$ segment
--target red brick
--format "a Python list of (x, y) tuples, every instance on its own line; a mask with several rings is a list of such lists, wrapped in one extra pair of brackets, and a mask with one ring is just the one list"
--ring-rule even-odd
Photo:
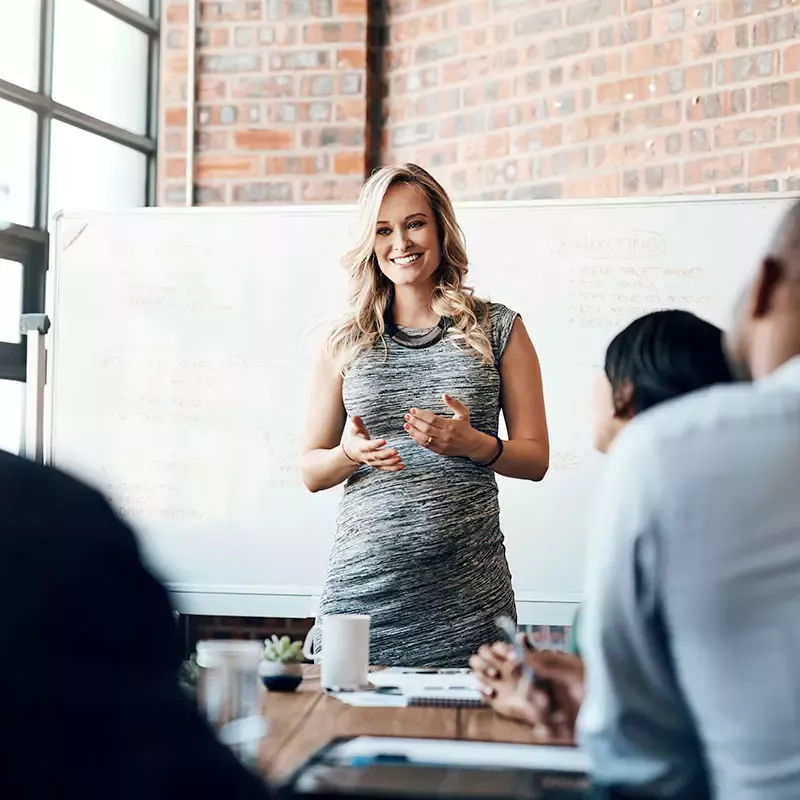
[(187, 101), (187, 80), (180, 78), (168, 78), (164, 80), (163, 87), (162, 103), (166, 105), (184, 103)]
[(781, 117), (781, 138), (800, 138), (800, 111), (796, 110)]
[(795, 11), (775, 16), (767, 16), (753, 25), (752, 43), (756, 46), (774, 44), (795, 38), (798, 22)]
[(680, 172), (678, 166), (674, 164), (661, 165), (657, 164), (623, 170), (621, 177), (621, 195), (626, 196), (671, 193), (680, 186)]
[(229, 43), (229, 32), (227, 28), (213, 28), (210, 32), (210, 47), (217, 48), (227, 47)]
[(570, 123), (566, 126), (567, 140), (571, 142), (580, 142), (600, 139), (615, 136), (621, 131), (621, 116), (618, 112), (581, 118)]
[(216, 76), (212, 78), (202, 77), (198, 80), (197, 95), (197, 99), (201, 102), (212, 100), (216, 100), (225, 98), (227, 93), (227, 81)]
[(745, 172), (745, 160), (744, 155), (738, 153), (710, 158), (700, 159), (684, 164), (683, 183), (688, 186), (704, 183), (713, 183), (742, 177)]
[(294, 156), (266, 157), (264, 164), (264, 175), (314, 175), (330, 170), (330, 160), (327, 155)]
[(357, 121), (363, 121), (366, 117), (366, 104), (364, 99), (359, 99), (355, 100), (344, 100), (336, 102), (335, 113), (335, 117), (336, 121), (348, 122)]
[(188, 23), (189, 19), (189, 4), (184, 0), (184, 2), (171, 2), (167, 4), (165, 11), (165, 20), (168, 25), (184, 25)]
[(630, 133), (642, 128), (648, 129), (672, 126), (680, 124), (683, 118), (682, 101), (674, 101), (660, 104), (640, 105), (624, 111), (622, 118), (623, 132)]
[(178, 178), (183, 177), (186, 173), (186, 158), (167, 158), (166, 163), (165, 174), (167, 178)]
[(800, 100), (800, 79), (790, 79), (767, 84), (759, 85), (750, 90), (750, 111), (756, 111), (765, 110), (797, 104)]
[(247, 150), (283, 150), (291, 148), (294, 143), (294, 136), (292, 130), (271, 129), (244, 129), (235, 131), (234, 138), (234, 143), (237, 148)]
[(641, 72), (680, 64), (682, 60), (683, 46), (682, 38), (656, 44), (649, 44), (627, 49), (626, 64), (628, 72)]
[(165, 143), (165, 150), (169, 153), (184, 152), (186, 149), (186, 130), (174, 130), (166, 132)]
[(562, 142), (563, 138), (563, 130), (561, 125), (552, 125), (543, 127), (531, 129), (520, 133), (515, 137), (514, 144), (514, 150), (517, 152), (523, 152), (542, 149), (559, 146)]
[(615, 197), (620, 196), (620, 180), (618, 172), (596, 176), (574, 180), (570, 180), (565, 183), (563, 197), (568, 198), (592, 198)]
[(782, 62), (783, 66), (783, 72), (787, 73), (800, 71), (800, 44), (795, 44), (785, 48), (783, 52)]
[(164, 119), (167, 127), (181, 126), (185, 127), (187, 122), (187, 111), (186, 107), (181, 107), (177, 108), (166, 108)]
[(611, 105), (630, 104), (654, 99), (666, 93), (666, 85), (664, 76), (644, 76), (637, 78), (631, 78), (597, 85), (597, 100), (600, 105)]
[(757, 80), (770, 76), (777, 72), (778, 58), (778, 51), (768, 51), (754, 54), (742, 55), (729, 59), (718, 61), (716, 65), (716, 85), (745, 82), (752, 79)]
[(706, 56), (731, 52), (738, 50), (746, 51), (749, 47), (749, 30), (747, 25), (736, 25), (720, 29), (707, 31), (690, 38), (687, 43), (687, 54), (689, 58), (694, 59), (701, 58)]
[(556, 177), (565, 177), (585, 171), (591, 166), (588, 147), (583, 147), (575, 150), (542, 153), (537, 158), (536, 174), (539, 179), (550, 179)]
[(171, 77), (184, 76), (188, 74), (188, 63), (186, 55), (169, 55), (164, 61), (164, 74)]
[(366, 52), (364, 48), (352, 48), (350, 49), (341, 49), (337, 51), (337, 65), (339, 69), (366, 69)]
[(201, 0), (199, 8), (199, 17), (201, 21), (244, 21), (261, 19), (262, 3), (258, 0)]
[(755, 15), (761, 15), (780, 8), (781, 4), (780, 0), (720, 0), (718, 8), (719, 19), (723, 21), (728, 20), (748, 17)]
[(310, 23), (304, 26), (304, 41), (311, 44), (328, 43), (343, 43), (347, 42), (358, 43), (365, 43), (366, 32), (364, 23), (352, 21), (348, 22), (333, 21), (324, 23)]
[(716, 126), (714, 133), (715, 149), (739, 148), (754, 144), (762, 144), (774, 141), (777, 137), (778, 122), (775, 117), (752, 117), (739, 120), (726, 122)]
[(723, 117), (747, 112), (747, 89), (736, 89), (731, 91), (702, 95), (692, 99), (687, 104), (687, 120), (694, 121)]
[(652, 27), (654, 35), (659, 38), (669, 36), (685, 29), (687, 22), (687, 16), (692, 20), (692, 8), (668, 6), (654, 13), (652, 21)]
[(334, 155), (334, 172), (338, 175), (358, 175), (363, 177), (365, 168), (365, 160), (364, 153), (359, 151), (353, 152), (339, 152)]
[(229, 133), (225, 130), (200, 130), (197, 134), (197, 149), (202, 152), (211, 151), (224, 151), (229, 149)]
[(748, 176), (756, 176), (800, 170), (800, 144), (796, 144), (759, 150), (748, 155)]
[(215, 156), (199, 155), (196, 162), (196, 175), (198, 179), (219, 178), (232, 178), (255, 177), (259, 172), (258, 157), (247, 157)]
[(300, 200), (307, 202), (345, 202), (357, 199), (362, 183), (362, 177), (350, 179), (338, 178), (332, 180), (314, 179), (302, 182)]
[(335, 16), (361, 16), (366, 17), (367, 9), (367, 0), (336, 0), (335, 5)]

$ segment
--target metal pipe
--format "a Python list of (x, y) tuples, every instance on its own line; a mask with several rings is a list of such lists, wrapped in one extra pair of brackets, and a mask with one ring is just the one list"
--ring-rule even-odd
[(194, 168), (196, 101), (196, 62), (197, 0), (189, 0), (188, 17), (187, 66), (187, 82), (186, 147), (186, 174), (185, 205), (189, 207), (193, 206), (194, 196)]

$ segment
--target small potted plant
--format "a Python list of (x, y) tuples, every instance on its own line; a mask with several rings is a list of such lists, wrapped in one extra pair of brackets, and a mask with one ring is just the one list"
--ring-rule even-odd
[(303, 679), (302, 664), (304, 660), (303, 651), (303, 641), (293, 641), (287, 636), (279, 637), (274, 635), (269, 639), (265, 640), (264, 658), (261, 664), (260, 673), (262, 681), (269, 691), (288, 692), (296, 690)]

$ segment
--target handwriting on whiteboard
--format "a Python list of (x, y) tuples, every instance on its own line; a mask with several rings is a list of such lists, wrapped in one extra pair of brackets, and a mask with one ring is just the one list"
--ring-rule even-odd
[(543, 242), (544, 247), (549, 254), (560, 257), (574, 257), (604, 259), (654, 258), (666, 252), (666, 243), (663, 237), (654, 231), (637, 231), (618, 236), (611, 236), (600, 234), (591, 234), (567, 236)]

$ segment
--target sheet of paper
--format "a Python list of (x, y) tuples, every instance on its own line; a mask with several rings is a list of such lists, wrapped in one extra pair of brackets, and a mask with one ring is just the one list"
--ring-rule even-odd
[(389, 686), (399, 688), (405, 695), (434, 691), (461, 690), (468, 690), (479, 691), (478, 682), (474, 675), (467, 671), (447, 673), (441, 672), (435, 674), (404, 672), (385, 670), (369, 674), (369, 680), (374, 686), (383, 687)]
[(363, 707), (405, 707), (407, 704), (407, 698), (403, 695), (396, 695), (374, 692), (343, 692), (332, 695), (338, 700), (349, 705)]
[(469, 741), (371, 737), (364, 736), (339, 744), (334, 751), (337, 756), (348, 758), (360, 756), (390, 755), (403, 756), (417, 763), (459, 766), (546, 769), (583, 773), (589, 771), (589, 762), (587, 754), (579, 748), (538, 745), (473, 742)]

